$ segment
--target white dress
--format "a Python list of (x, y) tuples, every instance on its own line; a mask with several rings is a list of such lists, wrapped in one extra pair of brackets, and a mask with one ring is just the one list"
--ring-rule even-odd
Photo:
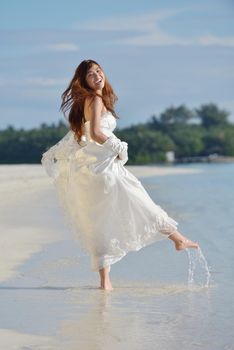
[[(153, 201), (138, 179), (132, 173), (126, 169), (122, 160), (117, 158), (106, 148), (90, 138), (90, 121), (85, 121), (85, 135), (81, 145), (75, 140), (73, 131), (69, 131), (60, 141), (44, 153), (41, 161), (47, 172), (54, 180), (59, 200), (74, 236), (79, 241), (81, 246), (91, 256), (91, 267), (93, 271), (109, 266), (120, 260), (130, 251), (136, 251), (158, 240), (164, 239), (177, 228), (178, 223), (173, 219), (158, 205)], [(117, 125), (115, 117), (108, 111), (101, 116), (101, 131), (108, 137), (112, 134)]]

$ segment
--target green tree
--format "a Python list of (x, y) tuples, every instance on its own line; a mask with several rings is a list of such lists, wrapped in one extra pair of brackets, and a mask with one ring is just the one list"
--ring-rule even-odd
[(160, 162), (164, 162), (166, 159), (165, 152), (170, 151), (175, 149), (175, 146), (172, 140), (166, 135), (160, 132), (161, 131), (149, 130), (145, 125), (142, 124), (128, 128), (127, 128), (122, 131), (118, 132), (118, 136), (128, 142), (129, 148), (128, 147), (129, 159), (128, 164), (142, 164)]
[(199, 125), (175, 125), (170, 127), (170, 129), (168, 133), (170, 137), (173, 141), (176, 146), (175, 149), (175, 154), (177, 158), (201, 155), (204, 149), (204, 144), (203, 139), (205, 132), (203, 128)]
[(165, 125), (177, 123), (180, 124), (185, 124), (189, 122), (194, 116), (193, 112), (186, 107), (185, 105), (180, 105), (182, 106), (176, 107), (171, 106), (171, 107), (166, 109), (160, 116), (160, 122)]
[(210, 155), (208, 154), (216, 153), (220, 155), (224, 155), (233, 156), (234, 154), (234, 125), (230, 125), (225, 127), (215, 126), (210, 128), (206, 132), (206, 134), (204, 138), (205, 150), (205, 155)]
[(230, 125), (226, 128), (225, 129), (225, 141), (223, 149), (223, 154), (229, 156), (234, 156), (234, 125)]
[[(127, 164), (142, 164), (163, 162), (166, 161), (165, 154), (168, 151), (175, 151), (176, 158), (204, 155), (215, 153), (228, 156), (234, 156), (234, 125), (227, 118), (229, 114), (227, 111), (221, 110), (214, 104), (203, 105), (196, 110), (196, 114), (183, 105), (166, 109), (159, 117), (153, 115), (149, 121), (125, 128), (120, 130), (116, 128), (114, 133), (121, 139), (129, 143), (129, 160)], [(66, 134), (69, 128), (65, 121), (61, 120), (56, 124), (49, 125), (43, 122), (40, 127), (29, 130), (15, 129), (11, 124), (4, 130), (0, 130), (0, 163), (4, 164), (11, 163), (40, 163), (41, 157), (43, 152), (56, 143)], [(199, 118), (200, 124), (193, 124), (189, 123), (195, 115)]]
[(209, 103), (211, 104), (203, 105), (198, 109), (196, 109), (197, 116), (200, 120), (202, 125), (206, 128), (209, 128), (213, 126), (224, 126), (228, 124), (228, 119), (229, 113), (228, 111), (219, 109), (214, 103)]

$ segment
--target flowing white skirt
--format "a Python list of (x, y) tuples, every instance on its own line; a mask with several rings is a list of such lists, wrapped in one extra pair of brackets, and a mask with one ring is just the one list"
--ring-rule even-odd
[(75, 142), (71, 131), (60, 142), (43, 154), (42, 163), (45, 167), (49, 175), (53, 177), (61, 205), (73, 231), (75, 239), (79, 240), (80, 244), (91, 257), (91, 267), (94, 272), (104, 267), (108, 267), (123, 258), (130, 251), (138, 251), (143, 247), (159, 240), (167, 238), (177, 227), (178, 223), (173, 219), (158, 205), (153, 201), (139, 180), (124, 166), (123, 162), (112, 155), (105, 149), (95, 142), (90, 142), (84, 146), (80, 146)]

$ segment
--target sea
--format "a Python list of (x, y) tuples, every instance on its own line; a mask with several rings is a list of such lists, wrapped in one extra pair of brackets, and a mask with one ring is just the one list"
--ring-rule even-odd
[[(50, 188), (40, 194), (40, 210), (44, 210), (44, 217), (48, 224), (52, 220), (60, 234), (60, 239), (46, 245), (18, 268), (18, 275), (0, 285), (0, 307), (1, 313), (0, 328), (10, 329), (25, 334), (37, 335), (39, 339), (20, 346), (15, 344), (14, 349), (27, 350), (31, 349), (96, 350), (182, 350), (234, 350), (234, 163), (191, 164), (175, 165), (187, 169), (195, 169), (194, 173), (175, 174), (138, 178), (154, 201), (179, 223), (178, 229), (182, 234), (199, 243), (200, 251), (189, 250), (176, 252), (173, 241), (166, 239), (148, 246), (136, 252), (130, 252), (120, 261), (112, 265), (110, 274), (114, 291), (106, 292), (99, 289), (99, 275), (91, 271), (89, 257), (81, 251), (78, 244), (73, 242), (62, 216), (54, 195), (54, 190)], [(47, 336), (47, 341), (42, 340)]]

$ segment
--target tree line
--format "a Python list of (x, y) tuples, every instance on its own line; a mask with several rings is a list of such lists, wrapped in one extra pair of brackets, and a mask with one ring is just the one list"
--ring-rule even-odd
[[(177, 162), (179, 162), (186, 157), (208, 156), (214, 154), (225, 156), (234, 156), (234, 124), (230, 122), (228, 118), (230, 114), (228, 111), (221, 109), (214, 103), (209, 103), (192, 110), (183, 105), (177, 107), (171, 106), (158, 115), (152, 115), (145, 123), (141, 123), (120, 129), (116, 128), (114, 132), (116, 136), (128, 143), (128, 148), (129, 156), (128, 165), (166, 162), (166, 152), (173, 151)], [(0, 131), (0, 163), (5, 164), (28, 163), (40, 163), (41, 157), (43, 152), (56, 143), (68, 132), (69, 128), (65, 122), (61, 120), (56, 124), (53, 123), (50, 125), (43, 123), (37, 128), (26, 130), (22, 128), (17, 129), (12, 126)]]

